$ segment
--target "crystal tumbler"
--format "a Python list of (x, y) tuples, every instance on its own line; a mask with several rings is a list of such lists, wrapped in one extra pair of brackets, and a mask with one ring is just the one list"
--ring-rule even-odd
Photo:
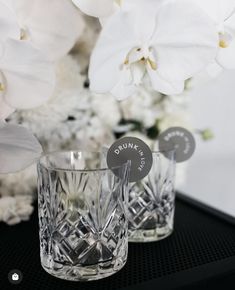
[(160, 240), (168, 236), (172, 233), (173, 229), (175, 202), (174, 184), (175, 168), (175, 150), (170, 151), (160, 152), (153, 152), (153, 165), (148, 175), (142, 180), (138, 182), (130, 184), (129, 195), (128, 217), (129, 219), (129, 242), (148, 242)]
[(111, 171), (101, 165), (106, 163), (102, 160), (103, 155), (99, 153), (79, 152), (60, 152), (46, 155), (41, 158), (38, 164), (38, 190), (41, 264), (44, 269), (52, 275), (62, 279), (77, 281), (97, 280), (114, 274), (124, 266), (127, 259), (128, 247), (128, 225), (127, 214), (128, 192), (127, 188), (129, 171), (129, 163), (116, 168)]

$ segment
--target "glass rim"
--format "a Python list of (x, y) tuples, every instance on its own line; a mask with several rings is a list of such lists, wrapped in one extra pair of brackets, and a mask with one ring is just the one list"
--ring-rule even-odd
[(71, 151), (65, 150), (57, 150), (59, 151), (55, 151), (47, 153), (43, 153), (38, 160), (38, 164), (48, 170), (62, 172), (71, 172), (84, 173), (101, 172), (105, 172), (114, 170), (122, 168), (126, 166), (126, 167), (130, 166), (131, 163), (130, 160), (128, 160), (124, 163), (119, 166), (117, 166), (110, 168), (106, 167), (102, 168), (86, 169), (69, 169), (58, 167), (48, 166), (43, 163), (43, 159), (47, 157), (52, 156), (56, 154), (69, 153), (86, 153), (102, 155), (102, 152), (96, 151), (76, 150), (69, 150)]

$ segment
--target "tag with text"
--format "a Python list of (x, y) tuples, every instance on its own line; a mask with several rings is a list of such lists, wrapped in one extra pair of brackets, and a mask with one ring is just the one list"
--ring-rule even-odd
[(176, 153), (175, 154), (176, 162), (179, 163), (183, 162), (191, 158), (194, 153), (196, 148), (196, 144), (194, 136), (187, 130), (185, 128), (177, 127), (172, 127), (160, 134), (159, 139), (159, 147), (160, 151), (166, 152), (165, 156), (167, 157), (167, 151), (174, 149), (175, 149)]
[[(110, 169), (114, 168), (121, 165), (125, 163), (129, 160), (131, 161), (130, 178), (130, 182), (135, 182), (140, 180), (147, 176), (152, 167), (153, 160), (151, 151), (147, 144), (141, 140), (137, 138), (133, 137), (125, 137), (118, 140), (112, 145), (108, 151), (107, 156), (107, 164)], [(115, 170), (112, 171), (115, 173)]]

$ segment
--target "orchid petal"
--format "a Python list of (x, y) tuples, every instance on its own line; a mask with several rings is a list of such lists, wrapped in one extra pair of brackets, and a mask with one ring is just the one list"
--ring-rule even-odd
[(17, 22), (17, 20), (16, 16), (13, 12), (9, 7), (8, 3), (5, 2), (7, 1), (1, 0), (0, 1), (1, 8), (0, 11), (0, 33), (1, 37), (0, 42), (4, 41), (5, 39), (10, 37), (11, 38), (20, 39), (20, 28)]
[(72, 0), (73, 3), (84, 13), (90, 16), (101, 18), (99, 17), (106, 17), (111, 15), (114, 11), (114, 0)]
[(214, 26), (206, 15), (198, 8), (190, 3), (186, 0), (180, 1), (169, 1), (159, 9), (156, 32), (152, 40), (152, 44), (155, 49), (155, 54), (157, 62), (159, 74), (165, 79), (175, 81), (186, 80), (206, 67), (216, 56), (218, 44), (218, 34)]
[(191, 0), (192, 3), (200, 7), (214, 22), (215, 24), (220, 25), (225, 19), (229, 17), (231, 13), (234, 9), (235, 5), (235, 0)]
[(230, 33), (234, 38), (235, 36), (235, 10), (234, 13), (225, 21), (224, 25), (228, 33)]
[(131, 83), (132, 83), (138, 86), (139, 85), (142, 83), (142, 80), (146, 72), (146, 70), (145, 65), (140, 62), (135, 62), (137, 63), (133, 63), (130, 68), (131, 76)]
[(104, 93), (112, 90), (117, 83), (121, 81), (123, 70), (124, 63), (128, 52), (139, 43), (138, 40), (136, 40), (132, 25), (129, 18), (127, 18), (125, 13), (118, 13), (112, 17), (104, 27), (102, 31), (99, 39), (93, 51), (90, 62), (89, 72), (90, 86), (91, 90), (100, 93)]
[(83, 31), (84, 27), (84, 22), (79, 12), (70, 0), (39, 0), (13, 0), (14, 8), (19, 19), (20, 24), (25, 31), (25, 37), (31, 41), (35, 46), (41, 50), (53, 61), (60, 58), (69, 52)]
[[(137, 17), (133, 18), (133, 21), (136, 22), (135, 27), (137, 27), (136, 31), (140, 34), (144, 25), (140, 25), (140, 23), (139, 19), (143, 19), (141, 23), (144, 22), (146, 27), (147, 24), (151, 23), (152, 18), (150, 18), (150, 15), (155, 14), (158, 8), (164, 0), (158, 0), (156, 3), (156, 0), (112, 0), (113, 4), (111, 10), (108, 5), (103, 4), (104, 6), (97, 4), (99, 1), (104, 3), (104, 2), (109, 1), (111, 0), (100, 0), (96, 3), (99, 10), (102, 6), (104, 11), (106, 12), (97, 14), (97, 9), (95, 9), (94, 5), (94, 1), (90, 0), (86, 1), (87, 0), (73, 0), (74, 4), (76, 2), (84, 2), (85, 5), (92, 5), (93, 12), (91, 16), (99, 17), (100, 22), (103, 27), (114, 13), (121, 10), (123, 12), (129, 12), (137, 8), (136, 13), (139, 13), (139, 16), (136, 15)], [(148, 9), (149, 10), (148, 14), (148, 17), (146, 12), (143, 16), (143, 8), (144, 10)], [(150, 25), (149, 35), (151, 33), (153, 26)], [(152, 8), (153, 6), (149, 6), (154, 4), (154, 8), (153, 10)], [(146, 21), (142, 18), (146, 16)], [(98, 16), (100, 15), (104, 15), (105, 13), (105, 16)], [(139, 18), (140, 15), (141, 18)], [(143, 34), (146, 35), (146, 33)]]
[(118, 1), (122, 3), (121, 7), (125, 10), (130, 9), (134, 9), (132, 8), (138, 7), (142, 5), (142, 9), (145, 5), (154, 5), (154, 9), (155, 8), (161, 5), (165, 0), (134, 0), (120, 0)]
[(26, 42), (8, 39), (4, 44), (3, 49), (4, 53), (0, 58), (0, 67), (6, 81), (6, 87), (4, 95), (4, 101), (10, 106), (17, 108), (22, 108), (26, 109), (38, 106), (45, 102), (52, 94), (54, 89), (55, 77), (54, 66), (51, 62), (47, 61), (40, 51), (32, 47), (30, 43)]
[(218, 56), (217, 54), (217, 59), (216, 59), (219, 65), (225, 69), (235, 69), (235, 56), (234, 58), (235, 50), (235, 38), (229, 45), (228, 47), (219, 49)]
[(116, 85), (112, 88), (111, 93), (114, 97), (115, 96), (118, 101), (121, 101), (127, 98), (133, 94), (134, 94), (137, 88), (132, 82), (132, 78), (131, 71), (127, 69), (125, 69), (120, 79)]
[(21, 126), (8, 124), (4, 124), (6, 125), (0, 127), (0, 174), (11, 173), (19, 171), (27, 167), (35, 162), (40, 156), (42, 152), (42, 148), (37, 140), (28, 130)]
[(149, 40), (153, 34), (156, 27), (156, 15), (159, 9), (161, 1), (157, 2), (154, 0), (150, 0), (148, 1), (138, 1), (140, 5), (133, 6), (135, 5), (131, 5), (132, 9), (131, 10), (125, 9), (127, 10), (123, 9), (123, 10), (128, 12), (128, 16), (129, 20), (132, 24), (134, 30), (133, 32), (136, 38), (142, 43), (143, 43)]
[[(121, 67), (124, 62), (125, 58), (125, 50), (117, 53), (115, 51), (113, 55), (111, 55), (111, 51), (102, 50), (104, 51), (102, 53), (97, 46), (97, 49), (93, 53), (89, 69), (90, 89), (97, 93), (104, 93), (112, 90), (117, 83), (121, 81), (123, 72)], [(96, 55), (100, 55), (97, 59)], [(103, 64), (102, 62), (103, 59)]]
[(167, 95), (179, 94), (183, 92), (185, 86), (184, 85), (184, 81), (173, 82), (169, 82), (164, 79), (156, 72), (149, 68), (148, 69), (148, 74), (150, 78), (152, 85), (153, 89)]
[(5, 119), (15, 111), (15, 109), (10, 106), (6, 103), (2, 97), (0, 99), (0, 120), (4, 120)]

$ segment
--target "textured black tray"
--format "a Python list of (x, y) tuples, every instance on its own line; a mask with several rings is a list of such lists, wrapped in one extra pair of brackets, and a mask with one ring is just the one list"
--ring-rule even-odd
[[(128, 261), (126, 265), (120, 272), (113, 276), (100, 281), (83, 283), (63, 281), (53, 277), (46, 273), (40, 266), (37, 216), (36, 211), (30, 222), (25, 222), (16, 226), (10, 227), (0, 223), (0, 290), (12, 289), (35, 290), (55, 290), (60, 289), (99, 290), (136, 289), (134, 290), (169, 289), (202, 289), (201, 286), (204, 285), (206, 289), (216, 289), (209, 286), (214, 283), (224, 285), (219, 279), (224, 276), (224, 281), (228, 281), (227, 275), (234, 284), (232, 289), (235, 289), (235, 225), (234, 220), (207, 207), (199, 204), (181, 196), (177, 197), (176, 209), (175, 232), (168, 238), (159, 242), (144, 244), (130, 244)], [(11, 285), (8, 281), (7, 276), (8, 272), (13, 269), (19, 269), (24, 275), (22, 282), (18, 285)]]

